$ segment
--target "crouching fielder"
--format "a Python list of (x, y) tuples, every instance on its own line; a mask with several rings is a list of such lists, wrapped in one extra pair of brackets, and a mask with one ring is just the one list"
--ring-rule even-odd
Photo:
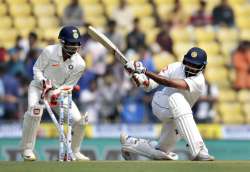
[(133, 73), (133, 79), (137, 84), (139, 86), (143, 87), (145, 91), (149, 91), (155, 88), (160, 84), (166, 86), (161, 91), (157, 91), (153, 96), (152, 105), (153, 112), (163, 123), (160, 137), (158, 143), (156, 145), (149, 141), (128, 136), (125, 134), (121, 134), (122, 153), (125, 159), (131, 159), (133, 154), (138, 154), (153, 159), (177, 160), (177, 155), (171, 152), (178, 139), (183, 138), (185, 139), (193, 160), (204, 161), (210, 161), (215, 159), (211, 156), (210, 156), (194, 120), (191, 108), (196, 102), (205, 86), (205, 80), (202, 72), (205, 68), (207, 63), (207, 55), (205, 51), (199, 48), (194, 47), (187, 52), (182, 62), (177, 62), (169, 65), (158, 74), (147, 71), (141, 62), (129, 62), (124, 66), (128, 71)]
[[(37, 129), (38, 129), (43, 112), (43, 106), (38, 103), (41, 98), (41, 94), (46, 94), (50, 89), (53, 94), (53, 88), (68, 87), (72, 87), (76, 85), (79, 79), (82, 75), (85, 67), (85, 63), (81, 56), (77, 52), (80, 46), (80, 35), (79, 31), (76, 27), (70, 26), (66, 26), (61, 29), (59, 36), (60, 44), (53, 45), (47, 46), (37, 60), (33, 68), (34, 74), (34, 80), (30, 83), (29, 87), (28, 96), (28, 109), (24, 115), (21, 150), (22, 148), (22, 155), (25, 160), (32, 161), (37, 159), (33, 151), (36, 139)], [(77, 160), (87, 160), (89, 158), (80, 153), (80, 145), (82, 140), (84, 136), (83, 130), (83, 126), (85, 121), (84, 116), (81, 115), (77, 107), (73, 101), (72, 104), (71, 112), (73, 119), (73, 125), (72, 148), (73, 154)], [(56, 106), (52, 109), (59, 115), (59, 107)], [(65, 106), (65, 111), (67, 108), (65, 104)], [(54, 92), (59, 92), (55, 90)]]

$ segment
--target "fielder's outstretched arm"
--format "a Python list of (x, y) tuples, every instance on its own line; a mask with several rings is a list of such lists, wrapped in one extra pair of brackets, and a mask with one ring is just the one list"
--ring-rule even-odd
[(189, 87), (185, 80), (181, 79), (176, 79), (172, 80), (168, 79), (165, 77), (154, 73), (149, 71), (145, 71), (145, 75), (159, 84), (169, 87), (171, 87), (185, 90), (189, 90)]

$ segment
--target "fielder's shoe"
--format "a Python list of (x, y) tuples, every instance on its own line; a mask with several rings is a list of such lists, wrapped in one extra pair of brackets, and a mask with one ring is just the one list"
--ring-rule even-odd
[(122, 133), (120, 136), (120, 141), (122, 145), (121, 151), (122, 153), (123, 158), (126, 160), (136, 160), (134, 156), (139, 155), (147, 157), (150, 159), (157, 160), (176, 160), (178, 159), (178, 155), (174, 153), (171, 152), (167, 153), (164, 152), (155, 148), (155, 144), (151, 141), (146, 140), (144, 139), (140, 139), (128, 136), (127, 134)]
[(31, 149), (25, 149), (27, 150), (23, 150), (22, 155), (22, 156), (25, 162), (26, 161), (35, 161), (36, 160), (36, 156), (35, 155)]
[(207, 151), (201, 150), (198, 154), (193, 160), (194, 161), (214, 161), (215, 159), (213, 156), (209, 155)]
[(77, 153), (73, 153), (76, 161), (89, 161), (90, 159), (86, 156), (84, 155), (80, 152), (75, 152)]

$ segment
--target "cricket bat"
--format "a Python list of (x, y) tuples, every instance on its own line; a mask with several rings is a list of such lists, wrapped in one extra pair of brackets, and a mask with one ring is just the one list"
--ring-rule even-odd
[(117, 48), (115, 44), (110, 40), (102, 33), (93, 27), (91, 26), (89, 26), (87, 30), (88, 34), (92, 37), (91, 38), (100, 43), (106, 48), (124, 65), (128, 62), (128, 60), (121, 51)]

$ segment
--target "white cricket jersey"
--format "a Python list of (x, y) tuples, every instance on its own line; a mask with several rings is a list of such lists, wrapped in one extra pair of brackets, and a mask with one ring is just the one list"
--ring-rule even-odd
[(184, 79), (188, 85), (189, 86), (189, 90), (183, 90), (175, 88), (169, 87), (164, 87), (162, 91), (169, 96), (170, 95), (173, 93), (178, 92), (182, 93), (189, 103), (191, 107), (193, 106), (205, 88), (205, 81), (204, 77), (202, 73), (200, 73), (196, 76), (186, 78), (184, 70), (184, 66), (181, 62), (178, 62), (170, 64), (158, 74), (164, 76), (169, 79)]
[(41, 81), (44, 79), (48, 79), (52, 81), (52, 83), (53, 87), (57, 88), (63, 85), (69, 86), (73, 86), (76, 85), (83, 73), (85, 68), (85, 62), (81, 56), (77, 53), (76, 53), (70, 58), (65, 61), (63, 61), (62, 51), (62, 47), (60, 44), (52, 45), (46, 47), (38, 58), (33, 68), (34, 74), (34, 79), (31, 83), (37, 86), (41, 86)]

